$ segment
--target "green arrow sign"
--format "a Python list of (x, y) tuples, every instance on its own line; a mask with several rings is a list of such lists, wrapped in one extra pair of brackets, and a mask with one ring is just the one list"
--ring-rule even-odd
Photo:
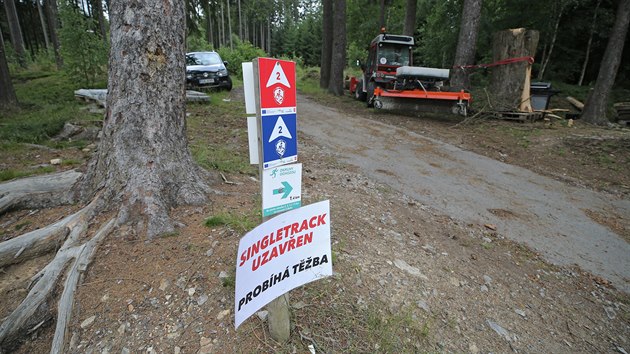
[(282, 182), (283, 188), (274, 189), (273, 192), (274, 196), (275, 195), (283, 193), (281, 199), (283, 199), (287, 198), (293, 189), (293, 188), (288, 182), (284, 181)]

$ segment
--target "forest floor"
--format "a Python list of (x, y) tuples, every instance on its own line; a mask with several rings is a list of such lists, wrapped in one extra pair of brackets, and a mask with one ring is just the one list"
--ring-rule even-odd
[[(230, 163), (210, 162), (226, 178), (218, 177), (211, 205), (173, 209), (172, 216), (184, 225), (176, 234), (150, 241), (125, 238), (113, 233), (105, 240), (79, 287), (69, 339), (71, 353), (178, 353), (279, 352), (292, 353), (367, 352), (536, 352), (555, 353), (630, 352), (630, 297), (606, 279), (573, 266), (562, 267), (549, 263), (537, 252), (506, 237), (490, 225), (463, 222), (458, 216), (445, 214), (374, 179), (359, 168), (342, 161), (339, 151), (320, 145), (317, 140), (300, 131), (300, 161), (304, 166), (302, 190), (303, 205), (330, 199), (334, 275), (291, 291), (292, 333), (289, 343), (278, 344), (269, 337), (263, 312), (251, 317), (235, 332), (233, 307), (236, 251), (240, 237), (259, 222), (260, 198), (257, 171), (250, 167), (229, 168), (247, 161), (247, 141), (242, 94), (237, 88), (225, 100), (207, 105), (189, 105), (188, 128), (191, 143), (197, 150), (204, 145)], [(412, 131), (506, 163), (517, 165), (568, 184), (599, 191), (612, 198), (627, 199), (630, 192), (630, 131), (626, 129), (594, 128), (577, 122), (571, 127), (559, 120), (526, 123), (486, 120), (455, 126), (462, 118), (441, 116), (414, 117), (372, 112), (349, 98), (318, 97), (318, 104)], [(25, 296), (30, 279), (50, 256), (0, 270), (0, 317), (5, 317)], [(0, 238), (7, 239), (55, 221), (80, 207), (70, 206), (49, 209), (13, 211), (0, 217)], [(71, 149), (53, 151), (31, 147), (24, 155), (1, 150), (2, 167), (47, 165), (52, 158), (87, 160), (94, 151)], [(47, 353), (54, 330), (53, 319), (37, 328), (17, 353)], [(588, 215), (629, 242), (628, 215)], [(206, 219), (218, 215), (224, 222), (206, 227)]]

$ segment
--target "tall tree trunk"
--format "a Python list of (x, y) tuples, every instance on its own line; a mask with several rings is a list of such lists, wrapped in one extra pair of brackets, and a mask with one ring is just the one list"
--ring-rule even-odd
[(331, 64), (330, 79), (328, 87), (328, 91), (334, 95), (340, 96), (343, 95), (344, 85), (344, 70), (346, 62), (346, 0), (334, 0), (333, 9), (333, 40), (331, 60)]
[(16, 106), (18, 102), (15, 93), (12, 83), (7, 62), (4, 42), (2, 32), (0, 27), (0, 107), (3, 111), (9, 108), (9, 107)]
[[(512, 111), (516, 110), (531, 111), (531, 104), (529, 94), (529, 89), (531, 74), (531, 65), (527, 60), (493, 67), (491, 78), (491, 90), (494, 100), (493, 105), (496, 110), (503, 110)], [(505, 59), (523, 57), (534, 57), (539, 38), (539, 32), (534, 30), (527, 30), (523, 28), (500, 31), (494, 34), (493, 43), (493, 62), (497, 62)]]
[(185, 106), (185, 2), (156, 2), (152, 0), (111, 0), (111, 47), (109, 63), (108, 94), (103, 129), (103, 136), (98, 148), (98, 153), (91, 162), (77, 190), (82, 200), (90, 200), (98, 191), (119, 210), (119, 223), (128, 223), (141, 235), (152, 237), (174, 231), (173, 223), (168, 214), (170, 209), (177, 205), (205, 203), (209, 189), (204, 180), (205, 173), (195, 165), (189, 152), (186, 131)]
[(36, 0), (40, 21), (42, 28), (42, 32), (44, 37), (46, 49), (49, 50), (51, 47), (46, 21), (43, 8), (41, 4), (40, 0)]
[(476, 45), (480, 20), (482, 0), (464, 0), (461, 22), (458, 40), (454, 62), (454, 67), (453, 74), (450, 81), (452, 87), (459, 89), (470, 89), (470, 83), (468, 73), (461, 67), (474, 64), (475, 59)]
[(406, 10), (404, 27), (403, 34), (409, 36), (413, 36), (415, 32), (416, 24), (417, 0), (406, 0)]
[(212, 19), (210, 11), (210, 0), (206, 0), (203, 4), (206, 17), (205, 25), (206, 41), (214, 46), (213, 34), (212, 23)]
[(585, 53), (585, 58), (582, 67), (579, 80), (578, 81), (578, 86), (582, 86), (585, 74), (588, 64), (590, 58), (590, 54), (592, 43), (593, 38), (595, 31), (597, 20), (597, 14), (602, 0), (598, 0), (594, 12), (590, 30), (589, 33), (589, 37), (586, 48)]
[(556, 3), (556, 6), (559, 6), (558, 14), (555, 21), (551, 41), (549, 45), (549, 49), (544, 58), (544, 60), (538, 76), (538, 80), (542, 80), (554, 48), (556, 41), (560, 22), (564, 9), (565, 3), (561, 1)]
[(99, 28), (99, 32), (101, 37), (107, 46), (108, 40), (107, 35), (106, 22), (103, 10), (102, 1), (103, 0), (93, 0), (93, 10), (96, 14), (97, 19)]
[(266, 41), (265, 35), (264, 26), (263, 22), (260, 22), (260, 26), (261, 40), (261, 44), (260, 48), (264, 50), (266, 43), (265, 39)]
[(252, 42), (251, 39), (249, 31), (249, 19), (247, 15), (247, 13), (246, 11), (243, 15), (244, 31), (244, 41), (249, 41), (250, 43)]
[(230, 49), (233, 49), (232, 34), (231, 14), (230, 7), (230, 0), (226, 0), (227, 5), (227, 9), (228, 29), (228, 38), (230, 46)]
[(272, 38), (271, 31), (271, 23), (268, 23), (267, 26), (267, 51), (266, 51), (269, 55), (271, 52), (271, 42)]
[(57, 12), (57, 7), (56, 0), (45, 0), (44, 5), (48, 21), (47, 21), (50, 38), (53, 46), (56, 62), (57, 68), (60, 69), (63, 67), (63, 60), (60, 51), (60, 42), (57, 34), (59, 26)]
[(221, 21), (220, 36), (219, 47), (221, 47), (226, 43), (225, 38), (225, 17), (224, 10), (223, 1), (219, 0), (221, 1)]
[(22, 32), (19, 22), (18, 16), (15, 4), (15, 0), (5, 0), (4, 3), (7, 19), (9, 27), (9, 31), (11, 42), (17, 57), (20, 66), (26, 68), (26, 54)]
[(594, 124), (605, 124), (609, 121), (606, 116), (608, 101), (612, 87), (614, 84), (616, 76), (622, 57), (625, 40), (627, 34), (630, 18), (630, 0), (621, 0), (618, 6), (616, 16), (615, 23), (604, 54), (596, 82), (594, 87), (585, 103), (582, 117), (586, 122)]
[(333, 33), (333, 0), (322, 0), (322, 36), (320, 80), (320, 88), (327, 89), (330, 81)]
[(239, 38), (242, 42), (243, 40), (243, 36), (242, 21), (241, 2), (241, 0), (238, 0), (238, 18), (239, 24), (238, 22), (239, 34)]
[(385, 0), (380, 0), (379, 22), (379, 28), (381, 29), (386, 28), (385, 17)]

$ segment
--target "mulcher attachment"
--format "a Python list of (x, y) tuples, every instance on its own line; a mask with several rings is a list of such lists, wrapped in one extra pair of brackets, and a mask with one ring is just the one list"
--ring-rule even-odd
[(417, 111), (439, 113), (451, 113), (466, 116), (471, 98), (470, 93), (463, 91), (451, 91), (442, 84), (449, 78), (449, 70), (433, 68), (403, 66), (396, 69), (396, 79), (393, 83), (393, 87), (384, 88), (378, 85), (374, 90), (373, 102), (374, 108), (381, 109), (407, 111)]

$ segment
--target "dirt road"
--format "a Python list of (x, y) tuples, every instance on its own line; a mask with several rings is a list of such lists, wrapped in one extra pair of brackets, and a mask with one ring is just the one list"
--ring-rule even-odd
[(320, 144), (336, 152), (347, 162), (360, 168), (367, 175), (409, 196), (454, 218), (467, 223), (496, 225), (498, 233), (518, 242), (524, 243), (541, 253), (550, 262), (560, 265), (576, 264), (586, 270), (609, 280), (620, 290), (630, 293), (630, 245), (617, 234), (592, 220), (586, 213), (604, 214), (613, 210), (620, 215), (630, 215), (630, 201), (587, 189), (574, 187), (524, 169), (482, 156), (413, 132), (324, 106), (304, 97), (299, 97), (299, 129)]

